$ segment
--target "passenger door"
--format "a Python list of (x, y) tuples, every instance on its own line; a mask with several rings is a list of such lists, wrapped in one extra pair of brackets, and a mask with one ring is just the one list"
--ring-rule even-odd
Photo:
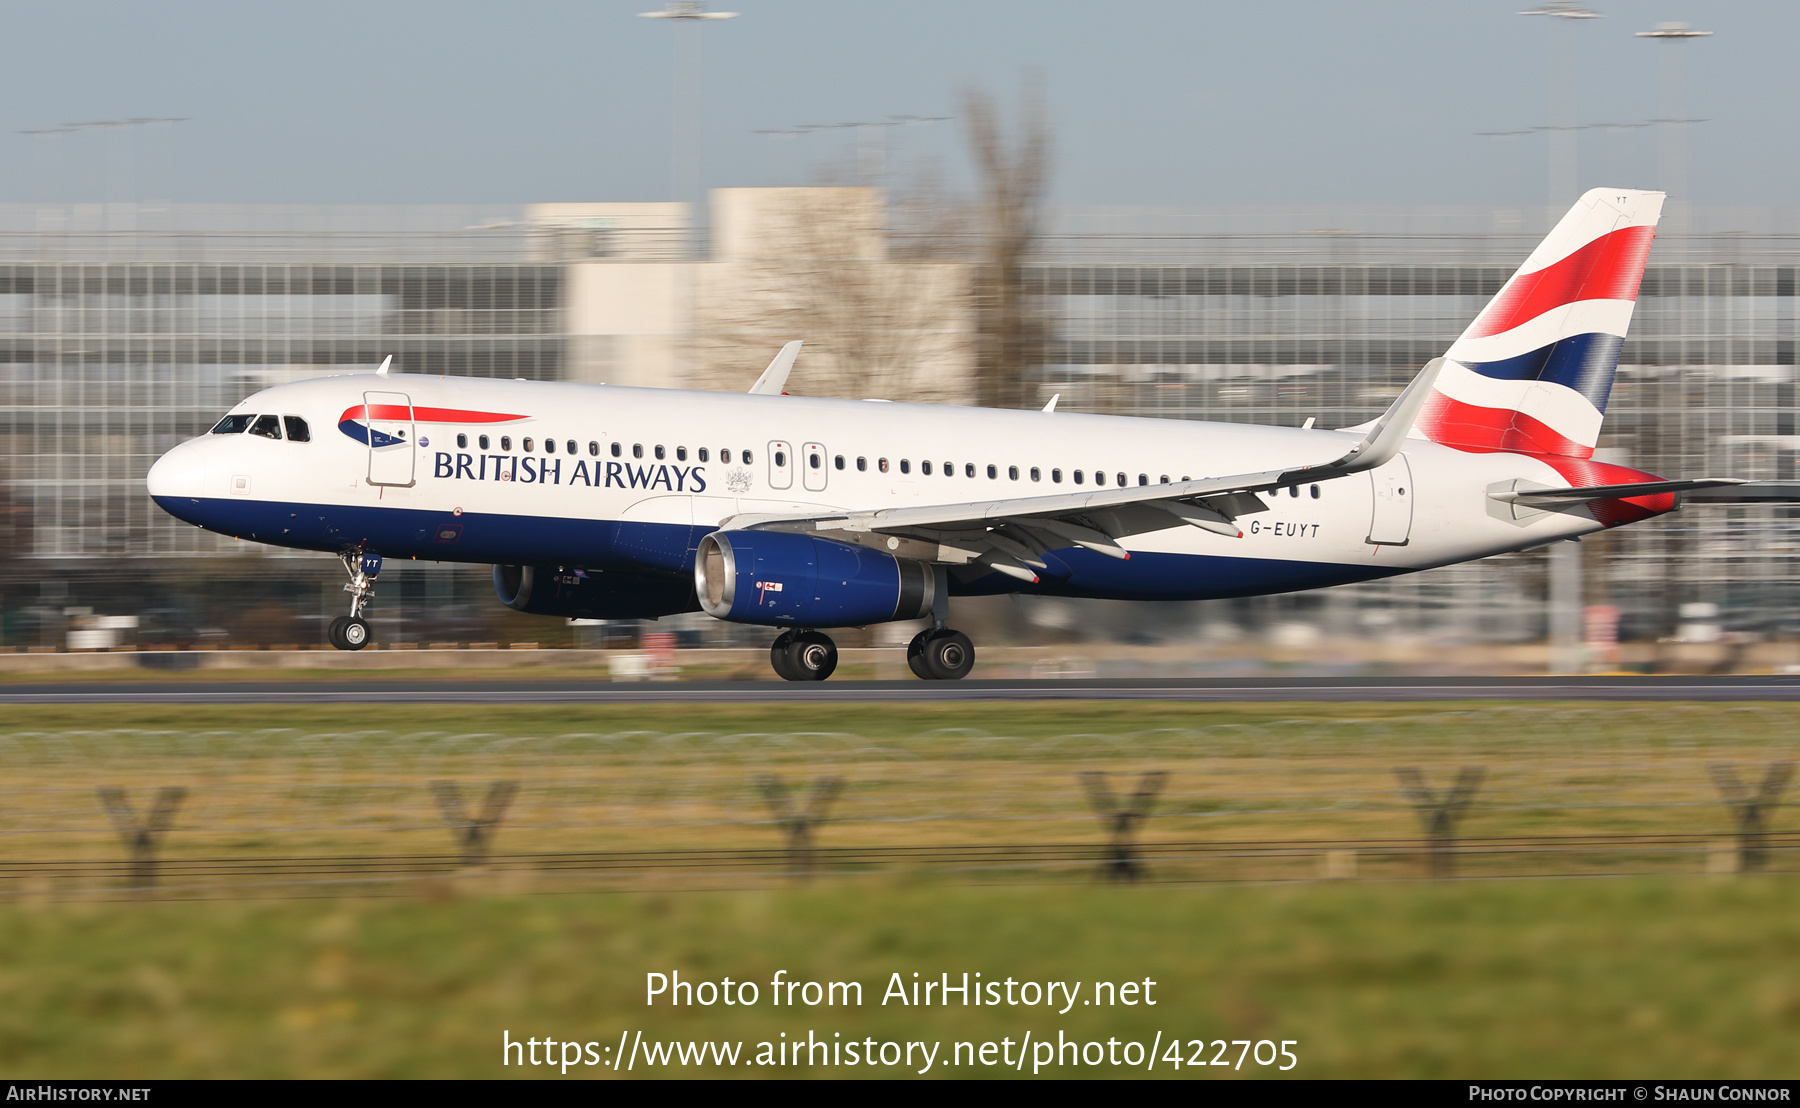
[(415, 430), (413, 409), (408, 394), (395, 392), (365, 391), (365, 417), (368, 433), (368, 482), (372, 485), (394, 487), (412, 487), (415, 483)]
[(820, 443), (804, 443), (801, 450), (800, 461), (804, 488), (809, 491), (818, 492), (826, 489), (828, 478), (828, 463), (825, 449)]
[(1371, 471), (1373, 502), (1370, 530), (1366, 541), (1371, 544), (1405, 545), (1409, 540), (1413, 511), (1412, 506), (1416, 491), (1413, 486), (1406, 454), (1399, 454), (1389, 462)]
[(792, 487), (794, 461), (791, 444), (783, 441), (771, 441), (768, 445), (767, 456), (769, 468), (769, 484), (772, 489), (785, 490)]

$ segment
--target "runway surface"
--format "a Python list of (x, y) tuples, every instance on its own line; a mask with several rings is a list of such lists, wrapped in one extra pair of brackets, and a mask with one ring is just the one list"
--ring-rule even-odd
[(508, 705), (709, 703), (790, 704), (853, 702), (912, 703), (1099, 701), (1199, 702), (1305, 702), (1494, 700), (1783, 701), (1800, 699), (1800, 676), (1630, 677), (1139, 679), (1053, 681), (967, 680), (959, 682), (855, 681), (797, 684), (781, 682), (701, 682), (623, 683), (567, 681), (253, 681), (22, 683), (0, 686), (0, 705), (141, 704), (504, 704)]

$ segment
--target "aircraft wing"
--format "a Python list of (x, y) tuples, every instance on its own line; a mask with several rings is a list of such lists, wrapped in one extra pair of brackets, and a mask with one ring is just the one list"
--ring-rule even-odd
[(785, 344), (748, 391), (750, 394), (781, 395), (802, 346), (802, 341), (796, 340)]
[(952, 564), (978, 563), (1032, 583), (1047, 551), (1073, 544), (1120, 559), (1130, 558), (1117, 539), (1184, 524), (1232, 537), (1242, 537), (1234, 518), (1267, 509), (1255, 493), (1298, 483), (1321, 481), (1377, 468), (1397, 455), (1444, 362), (1436, 358), (1420, 372), (1383, 416), (1370, 425), (1364, 437), (1341, 456), (1256, 472), (1162, 484), (938, 505), (807, 516), (740, 516), (724, 521), (723, 528), (808, 531), (841, 541), (888, 550), (899, 556)]

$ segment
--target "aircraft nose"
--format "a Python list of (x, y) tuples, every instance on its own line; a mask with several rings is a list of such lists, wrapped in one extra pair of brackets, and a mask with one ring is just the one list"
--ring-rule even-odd
[(146, 487), (151, 496), (160, 500), (164, 498), (197, 498), (203, 496), (205, 488), (205, 453), (191, 443), (184, 443), (175, 447), (156, 461), (146, 475)]

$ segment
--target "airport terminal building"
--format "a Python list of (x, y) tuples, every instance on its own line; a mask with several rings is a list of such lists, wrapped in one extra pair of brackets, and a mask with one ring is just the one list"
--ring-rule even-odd
[[(0, 506), (7, 510), (4, 646), (45, 631), (16, 617), (177, 566), (187, 578), (256, 581), (301, 607), (336, 603), (319, 558), (251, 548), (178, 524), (145, 497), (141, 480), (152, 460), (254, 390), (311, 375), (363, 371), (391, 353), (404, 371), (705, 388), (745, 388), (783, 340), (802, 337), (815, 345), (794, 378), (796, 391), (956, 402), (971, 400), (975, 330), (968, 266), (954, 249), (922, 250), (887, 232), (879, 193), (865, 189), (733, 189), (714, 192), (705, 232), (676, 204), (549, 204), (502, 208), (289, 208), (250, 206), (0, 206)], [(1042, 323), (1043, 357), (1027, 374), (1032, 394), (1081, 411), (1340, 427), (1377, 416), (1422, 363), (1444, 351), (1560, 214), (1538, 209), (1121, 209), (1053, 211), (1023, 276)], [(1600, 456), (1672, 477), (1795, 478), (1795, 288), (1800, 268), (1800, 209), (1672, 211), (1653, 252), (1608, 412)], [(1681, 635), (1681, 605), (1716, 604), (1725, 631), (1790, 638), (1800, 630), (1796, 519), (1785, 506), (1698, 506), (1585, 543), (1585, 602), (1620, 608), (1627, 637)], [(1317, 594), (1215, 605), (1203, 618), (1253, 625), (1299, 619), (1352, 635), (1398, 627), (1466, 640), (1523, 641), (1545, 634), (1546, 558), (1534, 552)], [(397, 611), (463, 596), (475, 575), (428, 570), (397, 590)]]

